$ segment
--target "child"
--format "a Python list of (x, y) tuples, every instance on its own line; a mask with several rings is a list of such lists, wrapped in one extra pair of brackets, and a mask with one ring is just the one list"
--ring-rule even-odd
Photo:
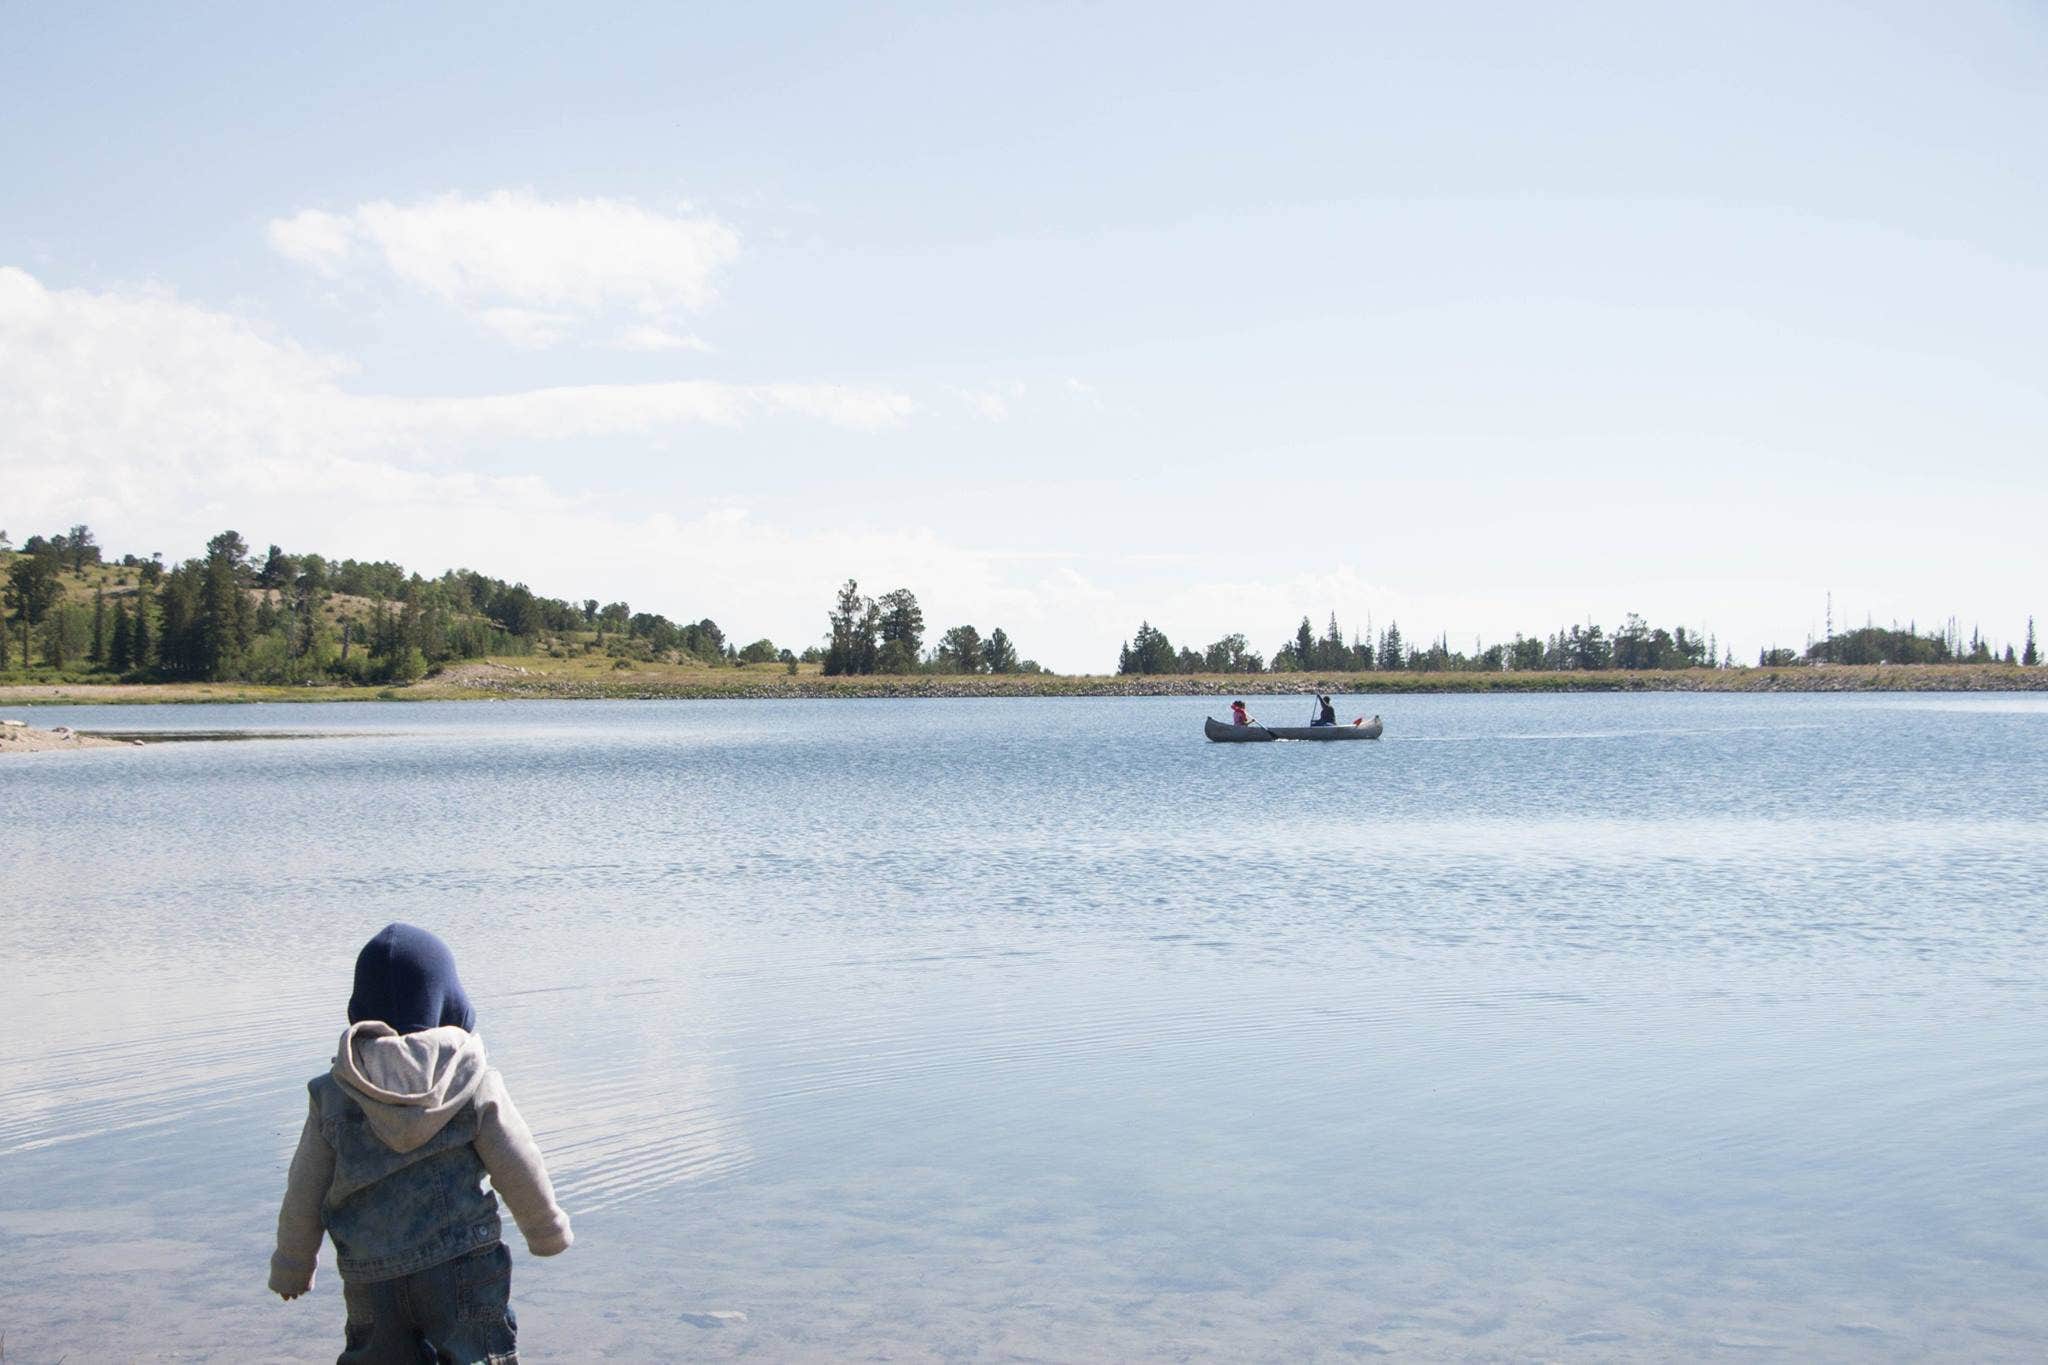
[(516, 1321), (509, 1304), (510, 1255), (501, 1241), (497, 1197), (480, 1187), (484, 1175), (510, 1208), (532, 1255), (555, 1256), (573, 1243), (568, 1215), (557, 1205), (540, 1153), (473, 1030), (475, 1017), (445, 943), (425, 930), (394, 922), (374, 937), (358, 955), (346, 1030), (330, 1071), (309, 1082), (310, 1108), (289, 1173), (269, 1279), (270, 1288), (288, 1301), (310, 1289), (323, 1232), (333, 1238), (347, 1310), (343, 1364), (428, 1359), (451, 1362), (516, 1361)]

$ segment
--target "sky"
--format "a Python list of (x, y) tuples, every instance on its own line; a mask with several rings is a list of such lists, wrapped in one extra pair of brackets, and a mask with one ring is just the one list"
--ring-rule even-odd
[(1000, 627), (1049, 668), (1104, 672), (1142, 619), (1196, 648), (1234, 631), (1268, 654), (1306, 616), (1455, 646), (1638, 614), (1712, 633), (1741, 659), (1843, 624), (1947, 621), (2015, 642), (2048, 599), (2048, 9), (2039, 4), (1530, 5), (502, 6), (0, 4), (0, 525), (20, 539), (86, 521), (109, 550), (186, 558), (227, 527), (259, 546), (483, 572), (800, 647), (819, 638), (837, 584), (916, 591), (932, 626)]

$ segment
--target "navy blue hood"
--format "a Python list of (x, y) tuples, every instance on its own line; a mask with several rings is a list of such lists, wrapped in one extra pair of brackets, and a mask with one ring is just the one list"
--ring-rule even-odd
[(347, 1011), (351, 1023), (380, 1020), (402, 1035), (447, 1025), (474, 1031), (475, 1012), (457, 976), (453, 955), (445, 943), (429, 931), (395, 922), (385, 927), (363, 947), (356, 961), (353, 991)]

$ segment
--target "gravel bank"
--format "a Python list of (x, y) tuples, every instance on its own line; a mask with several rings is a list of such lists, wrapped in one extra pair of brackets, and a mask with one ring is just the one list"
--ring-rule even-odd
[(47, 730), (36, 729), (19, 720), (0, 719), (0, 754), (43, 752), (92, 748), (124, 747), (124, 742), (81, 734), (63, 726)]

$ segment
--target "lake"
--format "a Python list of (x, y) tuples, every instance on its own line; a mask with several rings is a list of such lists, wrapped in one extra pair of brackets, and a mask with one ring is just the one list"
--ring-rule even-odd
[[(333, 1357), (344, 1316), (329, 1251), (313, 1295), (283, 1305), (263, 1288), (275, 1216), (310, 1077), (333, 1055), (360, 943), (394, 918), (429, 926), (452, 944), (494, 1060), (547, 1154), (579, 1242), (557, 1260), (516, 1256), (513, 1296), (530, 1358), (1003, 1359), (2040, 1359), (2048, 1329), (2048, 700), (2000, 696), (1589, 696), (1352, 698), (1388, 724), (1378, 744), (1207, 745), (1200, 722), (1230, 700), (775, 701), (55, 708), (9, 714), (92, 729), (261, 729), (321, 736), (11, 757), (0, 764), (0, 1327), (10, 1361)], [(1306, 698), (1252, 700), (1266, 720), (1306, 718)]]

